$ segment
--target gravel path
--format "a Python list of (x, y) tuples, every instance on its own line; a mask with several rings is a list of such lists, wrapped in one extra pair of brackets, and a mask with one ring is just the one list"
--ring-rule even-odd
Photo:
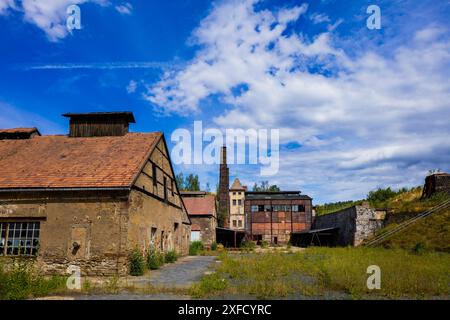
[(161, 293), (148, 294), (144, 293), (129, 292), (125, 289), (116, 294), (76, 294), (65, 296), (51, 296), (38, 298), (38, 300), (171, 300), (176, 299), (180, 300), (189, 299), (191, 297), (183, 294), (169, 293), (171, 289), (187, 289), (194, 283), (200, 280), (203, 275), (209, 273), (217, 257), (211, 256), (187, 256), (179, 258), (176, 263), (166, 264), (160, 269), (147, 272), (144, 276), (136, 277), (129, 277), (122, 279), (127, 287), (133, 287), (137, 289), (154, 288), (160, 288), (169, 289), (169, 292), (165, 293), (163, 289)]
[(177, 263), (167, 264), (160, 269), (151, 271), (146, 275), (139, 277), (128, 277), (127, 280), (128, 284), (137, 287), (146, 287), (150, 285), (154, 287), (175, 288), (188, 288), (194, 283), (200, 280), (200, 279), (210, 268), (216, 258), (213, 256), (187, 256), (178, 259)]

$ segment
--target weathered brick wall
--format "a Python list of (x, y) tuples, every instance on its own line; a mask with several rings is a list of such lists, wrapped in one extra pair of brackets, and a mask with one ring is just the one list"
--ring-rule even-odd
[[(186, 255), (188, 252), (189, 235), (185, 236), (188, 230), (190, 234), (190, 227), (185, 231), (186, 227), (183, 223), (183, 214), (182, 210), (173, 206), (153, 198), (138, 191), (132, 190), (130, 197), (130, 206), (129, 213), (127, 250), (132, 250), (136, 248), (140, 249), (144, 253), (148, 250), (153, 242), (154, 248), (165, 251), (172, 250), (176, 250), (179, 254)], [(151, 237), (152, 228), (154, 228), (155, 234), (154, 238)]]
[(217, 223), (216, 219), (211, 216), (191, 216), (191, 220), (192, 224), (196, 224), (200, 226), (200, 230), (201, 240), (204, 244), (209, 245), (210, 245), (214, 242), (216, 242), (216, 231)]
[[(259, 238), (270, 243), (285, 244), (289, 242), (291, 233), (294, 232), (299, 232), (310, 229), (312, 217), (312, 209), (311, 200), (303, 200), (299, 199), (291, 200), (273, 200), (251, 199), (246, 199), (245, 202), (246, 224), (246, 232), (248, 236), (254, 240)], [(266, 212), (251, 212), (251, 205), (303, 205), (305, 209), (305, 212), (278, 211), (274, 212), (270, 211)]]
[(334, 213), (317, 216), (314, 221), (313, 229), (338, 228), (337, 245), (342, 246), (358, 246), (366, 239), (372, 235), (383, 226), (383, 217), (375, 209), (364, 206), (355, 206), (339, 211)]

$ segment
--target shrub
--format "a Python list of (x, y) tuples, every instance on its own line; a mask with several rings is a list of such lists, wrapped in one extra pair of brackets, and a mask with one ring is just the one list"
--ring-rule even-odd
[(261, 243), (261, 247), (263, 248), (267, 248), (269, 245), (270, 244), (266, 241), (264, 239)]
[(195, 284), (190, 288), (190, 292), (193, 297), (197, 298), (201, 298), (206, 296), (212, 294), (222, 291), (226, 289), (229, 283), (225, 279), (214, 273), (214, 274), (203, 276), (199, 283)]
[(178, 258), (177, 254), (175, 250), (172, 250), (168, 251), (165, 255), (165, 262), (168, 263), (174, 263), (177, 259)]
[(36, 296), (43, 296), (54, 292), (63, 291), (65, 288), (66, 282), (66, 278), (61, 276), (44, 277), (39, 271), (34, 268), (33, 261), (28, 261), (25, 260), (16, 262), (6, 270), (0, 263), (0, 300), (12, 300), (25, 299)]
[(202, 242), (200, 241), (195, 241), (191, 243), (189, 249), (189, 255), (197, 255), (200, 251), (204, 250), (204, 246)]
[(129, 259), (130, 265), (130, 275), (135, 276), (140, 276), (144, 274), (145, 270), (145, 264), (144, 259), (141, 253), (138, 249), (136, 249), (131, 252)]
[(215, 242), (214, 241), (211, 245), (211, 249), (212, 251), (216, 251), (217, 249), (217, 243)]
[(241, 248), (247, 251), (253, 251), (255, 249), (256, 245), (253, 241), (250, 241), (246, 240), (241, 243)]
[(222, 244), (217, 244), (217, 251), (220, 252), (224, 251), (224, 245)]
[(413, 251), (415, 254), (419, 254), (419, 255), (424, 253), (426, 250), (426, 245), (422, 242), (417, 243), (414, 247), (413, 250)]
[(148, 269), (152, 270), (156, 270), (160, 268), (164, 263), (165, 262), (165, 258), (163, 254), (156, 251), (157, 250), (151, 249), (147, 254), (147, 265)]

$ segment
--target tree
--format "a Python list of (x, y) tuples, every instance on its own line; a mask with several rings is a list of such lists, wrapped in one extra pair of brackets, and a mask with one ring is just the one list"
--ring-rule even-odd
[(260, 185), (259, 186), (256, 182), (253, 187), (253, 191), (260, 192), (273, 192), (280, 191), (280, 188), (276, 185), (270, 185), (269, 187), (269, 182), (267, 181), (261, 181)]
[(183, 191), (185, 190), (184, 181), (184, 177), (182, 172), (181, 172), (175, 176), (177, 187), (178, 185), (179, 190), (183, 190)]
[(225, 221), (228, 216), (226, 209), (222, 209), (217, 212), (217, 222), (219, 227), (224, 227), (225, 225)]
[(176, 182), (181, 192), (182, 191), (200, 191), (200, 184), (198, 175), (190, 174), (188, 176), (184, 177), (183, 173), (180, 173), (176, 175)]
[(392, 198), (398, 194), (399, 193), (394, 191), (389, 187), (385, 189), (379, 188), (374, 191), (370, 191), (368, 195), (367, 196), (367, 200), (372, 203), (381, 202), (385, 201), (391, 198)]
[(199, 180), (198, 175), (189, 174), (185, 181), (185, 186), (187, 191), (200, 191), (200, 184)]

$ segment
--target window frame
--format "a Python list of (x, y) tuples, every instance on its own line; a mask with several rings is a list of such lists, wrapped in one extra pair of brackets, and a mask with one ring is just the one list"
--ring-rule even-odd
[[(8, 220), (0, 222), (0, 245), (3, 241), (2, 249), (0, 256), (9, 257), (28, 257), (32, 258), (37, 257), (39, 253), (41, 230), (41, 221), (35, 220)], [(11, 225), (15, 226), (11, 231)], [(21, 247), (24, 242), (25, 246)], [(26, 226), (24, 229), (24, 223)], [(19, 245), (15, 245), (16, 242)]]

